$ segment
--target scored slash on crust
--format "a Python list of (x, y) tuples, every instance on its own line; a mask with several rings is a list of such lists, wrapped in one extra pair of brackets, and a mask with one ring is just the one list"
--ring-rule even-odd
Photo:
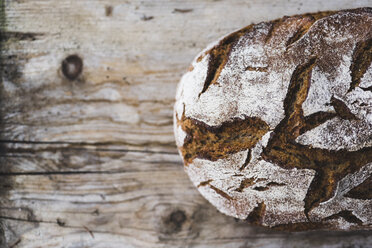
[(224, 123), (218, 127), (210, 126), (200, 121), (198, 121), (192, 118), (186, 118), (184, 112), (180, 120), (176, 117), (178, 124), (186, 133), (186, 134), (181, 151), (186, 165), (196, 158), (202, 158), (214, 161), (219, 159), (228, 157), (231, 154), (244, 150), (252, 148), (262, 137), (263, 135), (269, 131), (269, 127), (262, 119), (255, 117), (246, 117), (243, 119), (238, 118)]
[(360, 85), (360, 83), (363, 76), (364, 75), (371, 64), (372, 60), (372, 39), (367, 39), (369, 40), (362, 41), (357, 43), (353, 53), (351, 66), (350, 67), (352, 82), (350, 83), (350, 87), (348, 91), (349, 92), (350, 92)]

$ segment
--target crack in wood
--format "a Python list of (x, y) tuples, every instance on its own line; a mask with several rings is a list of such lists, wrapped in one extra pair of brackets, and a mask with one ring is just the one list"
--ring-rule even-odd
[[(118, 152), (129, 153), (127, 152), (140, 153), (161, 154), (178, 155), (178, 152), (173, 152), (150, 150), (124, 149), (118, 148), (99, 148), (105, 146), (113, 146), (128, 145), (127, 143), (119, 142), (77, 142), (55, 141), (31, 141), (9, 140), (5, 140), (0, 140), (0, 144), (5, 145), (15, 144), (36, 145), (34, 146), (43, 145), (65, 145), (68, 147), (55, 147), (37, 148), (31, 149), (33, 148), (23, 148), (19, 147), (15, 148), (6, 148), (8, 152), (19, 152), (17, 153), (27, 152), (42, 151), (40, 150), (46, 151), (50, 150), (51, 151), (66, 150), (87, 151), (94, 150), (92, 151), (113, 152)], [(5, 153), (0, 150), (0, 154), (5, 154)]]
[(32, 172), (0, 172), (0, 177), (15, 176), (38, 176), (61, 175), (69, 175), (88, 174), (115, 174), (128, 173), (128, 171), (50, 171), (40, 172), (34, 171)]
[(193, 11), (193, 9), (185, 9), (175, 8), (172, 13), (188, 13)]
[(47, 221), (39, 219), (35, 219), (31, 220), (29, 219), (19, 218), (7, 216), (0, 216), (0, 219), (10, 220), (24, 222), (35, 223), (39, 224), (41, 223), (46, 224), (50, 224), (57, 225), (62, 228), (72, 228), (77, 229), (84, 230), (88, 232), (93, 239), (94, 237), (94, 232), (97, 232), (94, 230), (90, 229), (85, 225), (80, 226), (74, 225), (68, 225), (64, 223), (62, 224), (58, 222), (58, 218), (56, 221)]
[(13, 248), (16, 247), (21, 243), (22, 239), (20, 237), (19, 239), (9, 246), (9, 248)]
[(0, 42), (3, 42), (13, 39), (21, 41), (27, 40), (30, 41), (34, 41), (38, 39), (39, 37), (44, 35), (44, 33), (30, 32), (26, 32), (8, 31), (2, 31), (0, 37)]
[(55, 224), (57, 222), (47, 221), (40, 220), (34, 219), (28, 219), (20, 218), (5, 216), (0, 216), (0, 219), (4, 219), (11, 220), (20, 221), (34, 223), (51, 223)]
[(88, 228), (87, 226), (83, 225), (83, 227), (90, 235), (94, 240), (95, 237), (93, 231)]

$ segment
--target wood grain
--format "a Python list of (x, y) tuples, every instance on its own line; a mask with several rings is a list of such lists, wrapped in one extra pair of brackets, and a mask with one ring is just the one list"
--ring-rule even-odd
[[(0, 18), (1, 30), (0, 149), (0, 247), (253, 247), (367, 247), (372, 245), (372, 235), (367, 232), (312, 232), (289, 234), (255, 227), (221, 214), (200, 196), (183, 171), (182, 164), (174, 143), (172, 123), (173, 105), (177, 82), (194, 56), (210, 42), (225, 34), (254, 22), (266, 21), (286, 15), (325, 10), (371, 6), (372, 1), (290, 1), (278, 0), (224, 1), (200, 0), (178, 1), (162, 0), (156, 1), (82, 0), (76, 1), (2, 0)], [(63, 75), (61, 65), (66, 56), (77, 54), (83, 61), (83, 72), (73, 81)]]

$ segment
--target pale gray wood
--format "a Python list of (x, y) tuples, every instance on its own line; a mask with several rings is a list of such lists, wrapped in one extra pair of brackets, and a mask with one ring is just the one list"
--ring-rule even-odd
[[(372, 6), (372, 1), (319, 1), (282, 0), (220, 1), (205, 0), (195, 1), (174, 1), (64, 0), (54, 1), (32, 0), (2, 1), (6, 9), (1, 12), (2, 40), (0, 106), (1, 130), (0, 159), (0, 244), (4, 247), (195, 247), (367, 247), (372, 245), (372, 235), (367, 232), (326, 232), (322, 231), (291, 234), (259, 228), (223, 215), (200, 196), (183, 171), (182, 164), (174, 143), (172, 121), (173, 105), (177, 82), (194, 56), (210, 42), (225, 34), (254, 22), (264, 21), (287, 15), (324, 10)], [(82, 58), (84, 65), (82, 75), (75, 81), (66, 80), (61, 71), (61, 61), (70, 54), (77, 54)]]

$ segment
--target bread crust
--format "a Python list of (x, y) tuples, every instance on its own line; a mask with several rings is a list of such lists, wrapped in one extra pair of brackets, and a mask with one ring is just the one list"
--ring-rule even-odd
[(372, 229), (372, 66), (372, 7), (332, 12), (323, 12), (285, 17), (273, 21), (253, 24), (226, 36), (211, 45), (195, 58), (189, 70), (182, 78), (178, 86), (174, 111), (174, 129), (176, 142), (185, 165), (185, 170), (202, 195), (223, 213), (261, 225), (286, 230), (331, 229), (339, 230)]

